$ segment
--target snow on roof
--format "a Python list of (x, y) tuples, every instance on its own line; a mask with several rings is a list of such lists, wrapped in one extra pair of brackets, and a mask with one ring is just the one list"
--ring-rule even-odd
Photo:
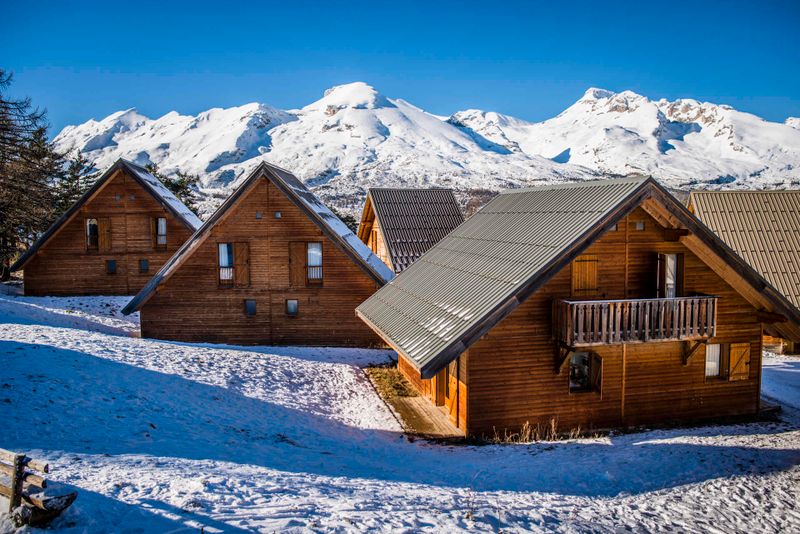
[(277, 175), (291, 190), (295, 197), (303, 203), (340, 241), (343, 245), (347, 247), (359, 258), (386, 284), (394, 278), (394, 272), (363, 243), (334, 213), (295, 176), (282, 168), (264, 163), (272, 173)]
[(144, 168), (126, 160), (120, 159), (124, 166), (147, 186), (153, 194), (162, 200), (167, 204), (167, 208), (186, 223), (195, 231), (202, 225), (202, 220), (187, 207), (157, 178), (150, 173)]

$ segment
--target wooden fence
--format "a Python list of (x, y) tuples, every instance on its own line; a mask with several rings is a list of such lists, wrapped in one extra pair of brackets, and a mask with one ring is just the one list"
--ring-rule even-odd
[(713, 337), (716, 330), (717, 296), (671, 298), (582, 301), (559, 300), (554, 302), (554, 337), (564, 345), (573, 347), (609, 344), (678, 340), (698, 340)]
[(37, 461), (22, 454), (0, 449), (0, 496), (6, 497), (9, 501), (8, 512), (18, 526), (24, 525), (43, 526), (57, 516), (73, 502), (78, 495), (73, 491), (62, 495), (44, 497), (41, 492), (47, 487), (47, 480), (42, 476), (30, 471), (35, 471), (42, 474), (49, 474), (49, 464)]

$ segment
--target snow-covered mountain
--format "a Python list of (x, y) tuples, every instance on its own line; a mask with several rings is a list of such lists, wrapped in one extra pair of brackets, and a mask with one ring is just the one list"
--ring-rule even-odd
[(497, 190), (528, 185), (591, 178), (601, 175), (640, 172), (654, 175), (671, 187), (768, 187), (797, 185), (800, 162), (800, 132), (791, 118), (784, 124), (772, 123), (729, 107), (690, 100), (653, 101), (629, 91), (617, 93), (591, 88), (580, 100), (556, 117), (537, 124), (493, 112), (466, 110), (445, 118), (428, 113), (404, 100), (388, 98), (362, 81), (330, 88), (321, 99), (300, 109), (283, 111), (257, 102), (228, 109), (215, 108), (191, 117), (172, 112), (153, 120), (131, 109), (65, 129), (54, 139), (60, 150), (80, 150), (101, 169), (123, 156), (141, 164), (156, 163), (164, 173), (181, 170), (199, 175), (208, 199), (202, 210), (208, 213), (246, 173), (263, 159), (293, 171), (329, 202), (346, 211), (357, 211), (369, 186), (442, 186), (454, 187), (466, 197), (471, 190)]
[(475, 132), (511, 151), (544, 156), (558, 162), (582, 165), (598, 172), (619, 174), (638, 173), (650, 174), (670, 186), (678, 188), (705, 187), (726, 184), (736, 187), (774, 187), (800, 185), (800, 131), (793, 129), (791, 119), (785, 124), (766, 121), (754, 115), (738, 111), (729, 106), (704, 103), (689, 99), (652, 101), (645, 97), (629, 91), (618, 93), (591, 88), (578, 101), (556, 117), (540, 123), (532, 123), (495, 113), (470, 110), (457, 113), (450, 118), (451, 123)]
[(800, 117), (790, 117), (786, 119), (785, 123), (789, 126), (796, 129), (800, 129)]

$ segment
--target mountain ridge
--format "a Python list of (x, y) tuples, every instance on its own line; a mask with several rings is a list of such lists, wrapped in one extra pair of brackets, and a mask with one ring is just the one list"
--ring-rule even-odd
[(64, 128), (53, 141), (61, 151), (78, 149), (101, 169), (122, 156), (140, 164), (154, 163), (168, 175), (180, 170), (200, 175), (205, 200), (200, 210), (207, 214), (262, 159), (293, 171), (326, 201), (346, 212), (357, 212), (369, 186), (420, 187), (435, 185), (456, 188), (463, 201), (475, 190), (487, 191), (632, 173), (650, 174), (672, 188), (754, 187), (758, 188), (797, 187), (800, 162), (800, 131), (790, 117), (785, 124), (770, 122), (727, 106), (687, 99), (654, 101), (631, 91), (614, 92), (592, 87), (571, 106), (547, 121), (531, 122), (497, 112), (472, 109), (457, 112), (445, 118), (431, 114), (401, 98), (389, 98), (362, 81), (328, 88), (321, 98), (301, 108), (286, 111), (255, 102), (229, 108), (213, 108), (192, 116), (171, 112), (152, 120), (131, 107), (103, 118)]

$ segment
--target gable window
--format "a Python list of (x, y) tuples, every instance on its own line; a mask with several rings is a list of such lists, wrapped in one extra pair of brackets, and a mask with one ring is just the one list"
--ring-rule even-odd
[(683, 254), (658, 254), (658, 273), (657, 296), (660, 298), (674, 298), (683, 296), (683, 281), (684, 259)]
[(167, 219), (164, 217), (154, 217), (152, 221), (153, 238), (154, 248), (161, 250), (166, 249), (167, 243)]
[(286, 315), (292, 317), (297, 317), (299, 310), (299, 303), (297, 299), (286, 299)]
[(598, 272), (599, 260), (596, 255), (583, 255), (576, 258), (572, 265), (572, 297), (592, 297), (597, 296), (599, 291), (598, 280)]
[(306, 254), (307, 258), (306, 262), (307, 268), (307, 279), (308, 283), (322, 283), (323, 276), (322, 255), (322, 242), (310, 242), (306, 244)]
[(256, 316), (256, 299), (245, 299), (244, 302), (245, 308), (245, 312), (247, 316)]
[(377, 241), (378, 237), (378, 233), (377, 229), (372, 229), (371, 232), (371, 236), (370, 241), (371, 247), (370, 247), (373, 253), (377, 254), (378, 250), (377, 251), (378, 247)]
[(140, 274), (144, 274), (148, 273), (149, 269), (149, 260), (145, 259), (140, 259), (139, 262), (139, 272)]
[(602, 360), (597, 354), (590, 352), (573, 352), (570, 358), (569, 379), (569, 392), (581, 392), (600, 391), (602, 378)]
[(106, 273), (109, 274), (116, 274), (117, 270), (117, 264), (116, 260), (106, 260)]
[(86, 246), (87, 250), (92, 250), (97, 251), (99, 248), (99, 234), (98, 223), (97, 219), (93, 218), (87, 218), (86, 221)]
[(641, 232), (645, 230), (645, 222), (643, 221), (635, 221), (634, 223), (634, 227), (635, 231)]
[(218, 248), (219, 274), (219, 284), (222, 286), (233, 286), (234, 280), (233, 247), (233, 243), (219, 243)]
[(249, 260), (249, 243), (245, 242), (238, 242), (234, 243), (218, 243), (218, 277), (219, 285), (223, 287), (248, 287), (250, 283)]

